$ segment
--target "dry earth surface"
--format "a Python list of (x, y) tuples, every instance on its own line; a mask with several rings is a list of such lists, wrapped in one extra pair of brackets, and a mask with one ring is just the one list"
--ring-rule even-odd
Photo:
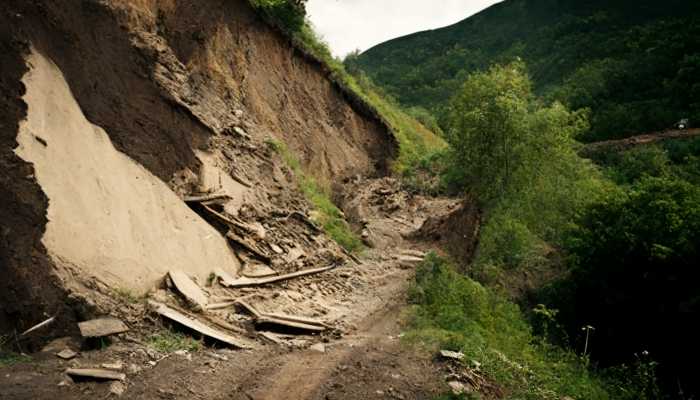
[[(0, 369), (0, 399), (89, 399), (110, 397), (115, 384), (111, 382), (75, 381), (65, 374), (66, 368), (98, 368), (104, 364), (121, 364), (125, 375), (123, 398), (158, 399), (429, 399), (447, 390), (439, 361), (435, 361), (435, 354), (407, 345), (401, 341), (407, 288), (413, 276), (416, 263), (415, 256), (427, 251), (432, 243), (412, 238), (429, 216), (447, 215), (460, 205), (454, 200), (425, 198), (404, 193), (392, 178), (359, 180), (350, 185), (352, 190), (345, 200), (364, 226), (366, 241), (376, 247), (367, 249), (360, 257), (360, 263), (351, 262), (325, 273), (253, 289), (208, 288), (209, 292), (220, 294), (225, 290), (232, 297), (244, 297), (266, 311), (314, 310), (333, 327), (333, 332), (314, 335), (276, 333), (279, 345), (257, 339), (253, 350), (235, 350), (207, 342), (209, 346), (197, 352), (160, 353), (146, 344), (148, 336), (159, 329), (161, 322), (142, 303), (118, 302), (125, 312), (116, 313), (129, 322), (133, 331), (113, 337), (113, 343), (106, 348), (88, 350), (78, 337), (61, 339), (48, 346), (31, 361)], [(55, 354), (66, 347), (79, 353), (77, 357), (68, 361), (59, 359)], [(222, 318), (244, 314), (241, 309), (217, 311)]]

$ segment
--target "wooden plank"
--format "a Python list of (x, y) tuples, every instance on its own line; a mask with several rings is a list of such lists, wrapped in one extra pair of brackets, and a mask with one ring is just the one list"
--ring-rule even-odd
[(226, 238), (237, 244), (241, 246), (257, 257), (257, 258), (266, 263), (270, 263), (271, 259), (270, 257), (263, 253), (253, 245), (249, 243), (242, 238), (237, 234), (231, 230), (227, 233)]
[(111, 317), (97, 319), (83, 322), (78, 324), (82, 336), (88, 338), (98, 338), (123, 333), (129, 331), (129, 328), (119, 319)]
[(180, 271), (170, 271), (169, 275), (175, 287), (189, 303), (199, 310), (205, 310), (208, 302), (208, 298), (204, 291), (184, 273)]
[(111, 380), (124, 381), (126, 378), (126, 374), (104, 369), (71, 369), (73, 368), (65, 370), (67, 375), (84, 378), (88, 378), (100, 380)]
[(149, 301), (149, 304), (154, 311), (160, 315), (172, 321), (176, 322), (205, 336), (237, 348), (246, 349), (253, 348), (250, 344), (244, 342), (232, 336), (212, 328), (199, 321), (177, 311), (163, 304), (153, 301)]
[(329, 325), (322, 321), (316, 319), (300, 316), (295, 316), (283, 314), (271, 313), (263, 313), (264, 316), (273, 318), (292, 322), (296, 322), (311, 325), (315, 325), (328, 328)]
[(263, 338), (273, 343), (274, 344), (280, 344), (283, 342), (277, 336), (270, 332), (261, 332), (257, 333)]
[(28, 329), (21, 334), (20, 333), (20, 337), (22, 337), (28, 334), (47, 326), (51, 324), (55, 321), (56, 317), (54, 316)]
[(259, 318), (256, 318), (255, 324), (260, 325), (276, 325), (283, 326), (296, 329), (305, 330), (313, 332), (321, 332), (326, 330), (327, 328), (323, 326), (307, 324), (303, 323), (286, 320), (263, 315)]
[(256, 318), (259, 318), (263, 316), (263, 314), (259, 312), (256, 308), (245, 301), (241, 299), (236, 301), (236, 304), (244, 308), (249, 312)]
[(229, 200), (233, 199), (227, 194), (219, 193), (215, 193), (217, 194), (213, 194), (194, 196), (185, 196), (183, 200), (187, 203), (198, 203), (216, 200)]
[(236, 302), (232, 301), (230, 302), (225, 302), (221, 303), (209, 304), (206, 307), (207, 310), (217, 310), (224, 309), (232, 307), (236, 305)]
[(230, 288), (234, 288), (252, 286), (258, 286), (283, 281), (299, 277), (322, 273), (336, 268), (335, 266), (326, 267), (313, 269), (303, 270), (292, 273), (270, 277), (264, 278), (240, 278), (230, 281), (221, 281), (222, 285)]

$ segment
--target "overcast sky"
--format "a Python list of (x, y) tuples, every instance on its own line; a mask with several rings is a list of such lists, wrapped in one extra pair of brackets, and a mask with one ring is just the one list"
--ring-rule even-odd
[(365, 50), (384, 41), (415, 32), (442, 27), (455, 23), (484, 9), (501, 0), (308, 0), (307, 7), (309, 16), (316, 30), (328, 43), (336, 56), (343, 56), (356, 49)]

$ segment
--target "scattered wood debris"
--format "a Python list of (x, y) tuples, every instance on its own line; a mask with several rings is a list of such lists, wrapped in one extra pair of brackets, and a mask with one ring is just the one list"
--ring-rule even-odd
[(205, 336), (241, 349), (249, 349), (254, 347), (250, 344), (227, 334), (214, 329), (206, 325), (201, 322), (160, 303), (153, 301), (149, 301), (149, 304), (153, 311), (162, 316), (172, 321), (176, 322)]
[(261, 312), (244, 300), (238, 300), (237, 304), (248, 311), (254, 317), (256, 325), (273, 325), (296, 329), (304, 330), (314, 332), (321, 332), (328, 329), (329, 325), (324, 322), (310, 318), (304, 317), (273, 313), (265, 313)]
[(184, 273), (180, 271), (170, 271), (169, 276), (173, 284), (177, 290), (187, 301), (190, 304), (197, 310), (205, 310), (208, 302), (208, 298), (204, 291)]
[(244, 239), (232, 230), (226, 234), (226, 238), (237, 244), (247, 250), (252, 254), (262, 261), (269, 264), (271, 262), (271, 258), (260, 250), (256, 245)]
[(78, 323), (78, 325), (82, 336), (86, 338), (96, 338), (109, 336), (124, 333), (130, 331), (127, 325), (119, 319), (111, 317), (106, 317)]
[(66, 374), (73, 377), (87, 378), (91, 379), (102, 380), (109, 380), (124, 381), (126, 378), (126, 374), (104, 369), (66, 369)]
[(259, 286), (291, 279), (299, 277), (322, 273), (337, 268), (334, 266), (320, 268), (303, 270), (292, 273), (281, 275), (264, 278), (249, 278), (245, 277), (234, 279), (226, 279), (219, 275), (220, 282), (224, 287), (234, 288), (255, 286)]

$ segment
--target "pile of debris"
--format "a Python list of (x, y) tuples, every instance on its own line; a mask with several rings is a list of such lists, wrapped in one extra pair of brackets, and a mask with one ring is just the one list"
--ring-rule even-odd
[[(235, 277), (223, 267), (213, 268), (207, 288), (181, 271), (170, 271), (165, 278), (161, 289), (155, 292), (149, 301), (149, 308), (162, 317), (185, 327), (203, 336), (234, 347), (244, 349), (255, 348), (257, 338), (267, 342), (282, 343), (284, 338), (290, 335), (314, 335), (333, 330), (328, 323), (306, 315), (292, 315), (278, 311), (270, 312), (260, 310), (260, 305), (254, 303), (256, 299), (266, 298), (259, 288), (275, 284), (284, 285), (287, 281), (312, 276), (333, 270), (353, 259), (336, 246), (329, 246), (319, 227), (301, 211), (278, 212), (263, 223), (257, 222), (253, 210), (241, 209), (238, 217), (227, 213), (223, 204), (230, 199), (226, 194), (212, 193), (187, 196), (184, 200), (203, 218), (225, 235), (235, 253), (242, 263), (242, 268)], [(311, 254), (306, 249), (325, 249)], [(246, 220), (255, 222), (245, 222), (240, 215), (248, 213)]]
[(481, 365), (478, 361), (472, 360), (469, 366), (466, 362), (466, 356), (461, 352), (457, 352), (445, 350), (441, 350), (438, 355), (439, 359), (444, 362), (445, 377), (447, 384), (455, 395), (462, 395), (472, 393), (488, 394), (491, 398), (502, 398), (503, 394), (502, 390), (487, 379), (481, 371)]

